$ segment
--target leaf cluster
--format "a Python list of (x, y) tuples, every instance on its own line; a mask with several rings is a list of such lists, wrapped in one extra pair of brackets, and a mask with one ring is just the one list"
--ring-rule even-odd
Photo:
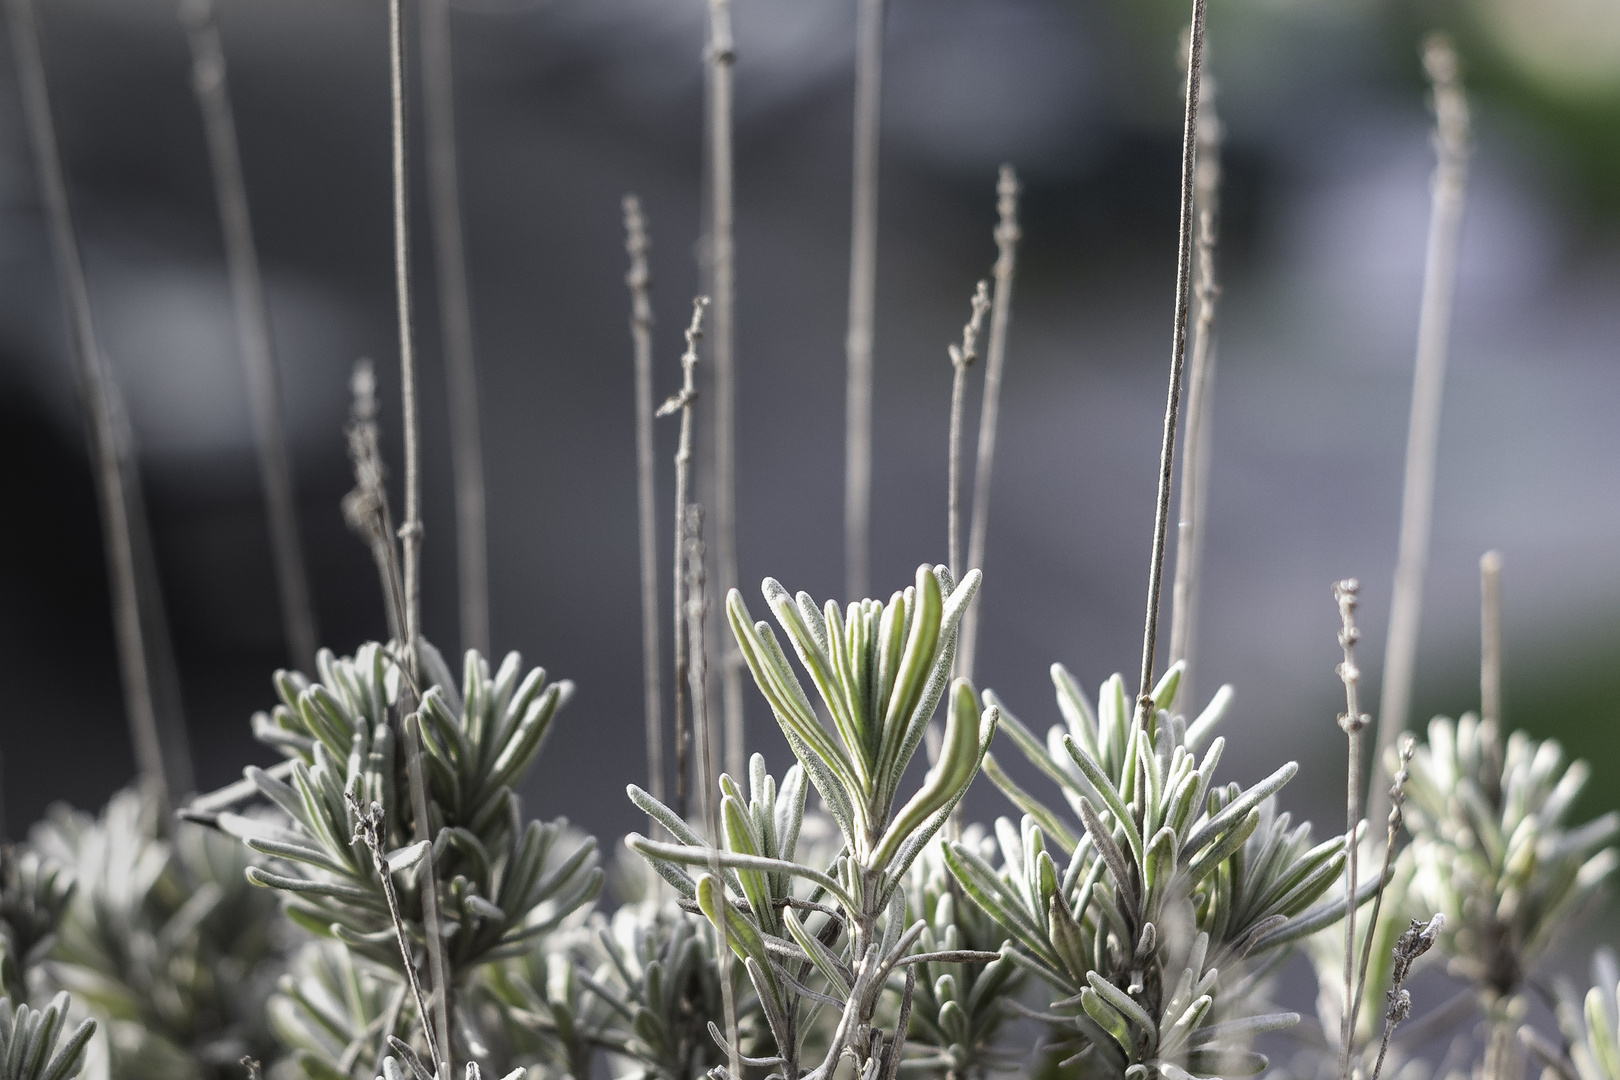
[(10, 997), (0, 998), (0, 1080), (70, 1080), (81, 1072), (90, 1039), (97, 1027), (93, 1019), (85, 1019), (59, 1048), (57, 1044), (67, 1021), (69, 999), (67, 993), (59, 993), (45, 1009), (36, 1011), (25, 1004), (14, 1006)]
[[(547, 682), (542, 668), (523, 674), (520, 657), (512, 652), (493, 676), (481, 656), (469, 651), (459, 692), (439, 662), (422, 665), (433, 680), (409, 722), (420, 722), (434, 863), (440, 886), (446, 952), (455, 975), (521, 951), (594, 898), (601, 884), (593, 840), (564, 853), (566, 821), (524, 823), (515, 786), (527, 772), (572, 684)], [(248, 871), (250, 881), (281, 891), (289, 917), (309, 930), (336, 937), (358, 954), (397, 968), (401, 962), (380, 879), (368, 849), (356, 835), (358, 820), (349, 798), (382, 807), (391, 869), (412, 870), (423, 851), (410, 845), (416, 833), (399, 718), (405, 671), (384, 647), (368, 644), (351, 659), (320, 653), (318, 682), (288, 671), (276, 674), (280, 706), (255, 720), (256, 734), (288, 755), (291, 764), (285, 781), (260, 768), (246, 771), (256, 786), (285, 816), (278, 822), (221, 814), (220, 825), (267, 858)], [(399, 899), (414, 939), (425, 940), (420, 875), (400, 874)]]
[(1254, 1032), (1296, 1022), (1296, 1014), (1249, 1015), (1263, 977), (1293, 941), (1343, 916), (1343, 899), (1312, 907), (1339, 877), (1346, 858), (1343, 836), (1313, 846), (1309, 829), (1274, 811), (1272, 797), (1298, 770), (1287, 764), (1250, 789), (1214, 781), (1225, 740), (1210, 737), (1232, 698), (1225, 688), (1190, 725), (1174, 710), (1181, 668), (1173, 668), (1155, 688), (1145, 722), (1136, 715), (1118, 674), (1103, 685), (1095, 710), (1067, 670), (1055, 665), (1052, 675), (1065, 725), (1052, 727), (1044, 744), (988, 693), (1015, 745), (1058, 787), (1078, 824), (1017, 786), (992, 757), (985, 771), (1025, 813), (1021, 828), (999, 821), (1000, 869), (962, 842), (947, 847), (947, 860), (964, 889), (1007, 930), (1016, 945), (1007, 954), (1061, 994), (1048, 1018), (1070, 1033), (1075, 1049), (1100, 1076), (1237, 1076), (1262, 1070), (1266, 1059), (1246, 1048)]
[(183, 822), (171, 822), (169, 836), (162, 835), (162, 809), (150, 794), (130, 788), (115, 795), (99, 818), (57, 807), (32, 833), (31, 844), (43, 859), (72, 867), (77, 886), (62, 916), (46, 970), (48, 983), (71, 992), (78, 1003), (101, 1020), (107, 1039), (107, 1068), (120, 1080), (214, 1078), (234, 1074), (239, 1057), (272, 1049), (263, 1006), (280, 964), (274, 900), (245, 881), (245, 855), (231, 839)]
[(1416, 870), (1411, 890), (1422, 910), (1440, 912), (1447, 918), (1443, 944), (1454, 969), (1490, 995), (1510, 995), (1517, 991), (1561, 928), (1593, 898), (1618, 861), (1612, 845), (1620, 834), (1620, 815), (1612, 812), (1576, 827), (1566, 821), (1590, 774), (1585, 762), (1568, 763), (1557, 741), (1536, 741), (1519, 731), (1502, 740), (1495, 726), (1466, 715), (1456, 722), (1442, 716), (1433, 720), (1409, 767), (1407, 823)]
[[(831, 722), (824, 725), (769, 623), (754, 621), (737, 591), (728, 596), (727, 616), (743, 657), (798, 761), (778, 788), (756, 756), (746, 795), (731, 777), (721, 777), (720, 834), (712, 845), (637, 788), (630, 797), (674, 836), (671, 844), (633, 835), (626, 841), (706, 915), (747, 971), (777, 1050), (772, 1056), (744, 1061), (797, 1080), (806, 1039), (823, 1007), (838, 1016), (823, 1062), (807, 1075), (828, 1078), (847, 1054), (861, 1073), (889, 1077), (899, 1066), (916, 972), (906, 973), (898, 1031), (886, 1036), (874, 1024), (880, 1002), (928, 924), (907, 919), (906, 871), (947, 821), (976, 773), (996, 726), (995, 710), (981, 712), (972, 687), (960, 679), (951, 687), (939, 757), (916, 793), (896, 811), (903, 776), (950, 681), (957, 626), (980, 581), (974, 570), (958, 586), (944, 566), (919, 566), (913, 586), (893, 594), (887, 603), (871, 600), (819, 607), (806, 592), (793, 596), (772, 578), (764, 581), (763, 594)], [(828, 863), (812, 866), (795, 858), (798, 838), (809, 780), (837, 826), (843, 844)]]

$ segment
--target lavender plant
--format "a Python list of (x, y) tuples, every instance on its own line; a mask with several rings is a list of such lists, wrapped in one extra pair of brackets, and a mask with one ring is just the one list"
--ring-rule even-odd
[(1154, 689), (1149, 725), (1139, 724), (1118, 675), (1103, 686), (1095, 711), (1066, 669), (1056, 665), (1052, 673), (1068, 728), (1053, 726), (1044, 745), (992, 695), (986, 694), (1017, 747), (1058, 785), (1080, 822), (1074, 823), (1012, 783), (992, 758), (985, 769), (1025, 814), (1021, 827), (998, 821), (1001, 868), (960, 842), (947, 848), (947, 860), (965, 890), (1007, 930), (1014, 944), (1004, 954), (1048, 984), (1059, 997), (1043, 1017), (1066, 1036), (1073, 1056), (1099, 1075), (1166, 1077), (1244, 1075), (1264, 1069), (1267, 1059), (1245, 1046), (1252, 1034), (1297, 1023), (1295, 1012), (1258, 1013), (1265, 976), (1298, 939), (1343, 916), (1343, 899), (1313, 906), (1339, 877), (1346, 859), (1342, 836), (1312, 846), (1309, 825), (1292, 826), (1289, 815), (1275, 812), (1272, 796), (1298, 771), (1292, 762), (1250, 789), (1213, 782), (1225, 739), (1208, 739), (1232, 700), (1226, 687), (1191, 724), (1173, 711), (1181, 667), (1173, 667)]
[(1529, 1028), (1521, 1030), (1521, 1037), (1544, 1067), (1543, 1080), (1617, 1080), (1620, 1076), (1620, 973), (1612, 950), (1605, 948), (1597, 951), (1592, 964), (1593, 985), (1583, 997), (1566, 985), (1562, 988), (1557, 1009), (1557, 1020), (1565, 1044), (1559, 1048)]
[[(905, 872), (946, 822), (975, 774), (995, 729), (996, 712), (980, 709), (971, 685), (959, 679), (951, 686), (943, 746), (921, 789), (897, 812), (894, 807), (903, 773), (920, 744), (949, 678), (958, 622), (980, 579), (973, 571), (957, 586), (944, 566), (917, 570), (915, 585), (883, 602), (863, 599), (842, 612), (830, 601), (823, 612), (805, 592), (794, 598), (772, 578), (765, 581), (764, 595), (833, 720), (832, 733), (823, 726), (768, 623), (755, 623), (737, 592), (728, 597), (727, 612), (735, 639), (803, 770), (837, 824), (843, 845), (830, 864), (812, 867), (793, 858), (806, 788), (792, 770), (777, 797), (761, 763), (752, 770), (749, 802), (728, 777), (721, 780), (724, 835), (711, 845), (685, 827), (665, 808), (632, 795), (676, 836), (668, 844), (633, 835), (626, 841), (699, 906), (744, 964), (770, 1029), (776, 1052), (749, 1062), (780, 1069), (787, 1078), (830, 1078), (847, 1054), (861, 1074), (892, 1076), (899, 1066), (916, 974), (906, 969), (899, 1022), (888, 1036), (874, 1023), (891, 975), (920, 961), (912, 949), (927, 923), (906, 923)], [(806, 1008), (826, 1004), (838, 1012), (838, 1020), (820, 1065), (801, 1074)], [(715, 867), (730, 873), (690, 876), (684, 867)]]
[[(396, 733), (402, 688), (410, 676), (386, 646), (367, 645), (350, 660), (322, 651), (316, 683), (297, 673), (277, 673), (280, 706), (254, 719), (258, 738), (289, 755), (286, 781), (254, 767), (246, 775), (282, 815), (270, 820), (223, 813), (217, 823), (264, 858), (246, 872), (252, 882), (278, 891), (291, 921), (315, 933), (332, 937), (357, 956), (402, 972), (401, 933), (414, 951), (427, 937), (423, 875), (412, 873), (426, 852), (423, 842), (412, 843), (416, 818), (406, 796), (409, 780)], [(548, 683), (543, 669), (524, 671), (518, 654), (510, 654), (493, 676), (481, 657), (469, 651), (459, 690), (433, 652), (423, 649), (431, 682), (412, 717), (420, 717), (433, 861), (438, 872), (440, 917), (451, 985), (458, 990), (478, 967), (519, 954), (595, 898), (602, 880), (593, 840), (569, 841), (566, 821), (524, 823), (515, 786), (531, 767), (557, 710), (571, 691), (570, 683)], [(391, 880), (385, 883), (361, 827), (374, 811), (380, 860)], [(366, 1060), (352, 1039), (334, 1059), (349, 1072)], [(376, 1043), (368, 1008), (354, 1038)], [(313, 992), (284, 995), (289, 1002), (312, 1013)]]
[(247, 862), (236, 843), (194, 825), (164, 821), (164, 811), (150, 794), (132, 788), (115, 795), (99, 818), (59, 807), (34, 831), (30, 842), (41, 858), (72, 868), (77, 887), (62, 916), (44, 973), (47, 984), (72, 993), (76, 1003), (101, 1021), (107, 1047), (93, 1055), (91, 1076), (108, 1075), (123, 1080), (200, 1080), (231, 1075), (243, 1054), (265, 1055), (275, 1048), (264, 1020), (264, 1005), (280, 964), (274, 902), (244, 878)]
[(46, 1008), (37, 1011), (22, 1003), (14, 1008), (10, 998), (0, 998), (0, 1080), (69, 1080), (78, 1075), (85, 1059), (87, 1045), (96, 1028), (95, 1021), (87, 1019), (81, 1022), (64, 1044), (57, 1045), (67, 1020), (69, 1001), (67, 993), (60, 993)]

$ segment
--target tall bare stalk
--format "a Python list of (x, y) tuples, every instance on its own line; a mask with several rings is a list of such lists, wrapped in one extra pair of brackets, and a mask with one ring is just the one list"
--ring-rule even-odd
[(879, 146), (885, 0), (858, 0), (854, 127), (853, 194), (848, 328), (846, 339), (846, 457), (845, 520), (846, 597), (854, 601), (867, 595), (870, 583), (871, 523), (873, 343), (875, 314)]
[(660, 669), (660, 643), (657, 580), (652, 339), (653, 315), (649, 297), (648, 236), (639, 198), (627, 194), (622, 202), (630, 267), (625, 278), (631, 301), (630, 328), (634, 354), (638, 516), (639, 526), (645, 728), (648, 790), (659, 802), (664, 800), (664, 774)]
[(404, 78), (404, 33), (401, 0), (389, 0), (389, 19), (393, 233), (397, 323), (400, 353), (405, 472), (404, 485), (404, 519), (400, 528), (405, 615), (405, 661), (414, 682), (417, 675), (420, 632), (420, 552), (422, 533), (420, 514), (420, 458), (415, 347), (411, 297), (411, 256), (409, 231), (408, 166)]
[[(396, 303), (400, 347), (405, 479), (404, 520), (400, 528), (404, 606), (406, 686), (401, 695), (401, 706), (414, 709), (419, 685), (420, 607), (421, 489), (416, 370), (412, 308), (407, 177), (408, 171), (405, 112), (403, 0), (389, 0), (389, 34), (393, 218)], [(438, 911), (437, 882), (431, 843), (434, 839), (428, 819), (420, 721), (413, 712), (405, 721), (408, 775), (418, 840), (431, 844), (424, 858), (422, 886), (427, 949), (434, 987), (434, 1028), (440, 1051), (441, 1080), (449, 1080), (452, 1034), (450, 1012), (453, 987), (449, 979)]]
[[(1462, 216), (1465, 204), (1470, 128), (1468, 106), (1459, 78), (1457, 58), (1449, 42), (1437, 34), (1425, 42), (1423, 61), (1432, 83), (1436, 121), (1434, 136), (1437, 164), (1432, 184), (1431, 208), (1408, 437), (1398, 557), (1385, 654), (1374, 760), (1381, 760), (1407, 723), (1421, 615), (1422, 595), (1429, 546), (1435, 469)], [(1375, 815), (1385, 810), (1382, 792), (1374, 787), (1368, 811)]]
[[(713, 306), (711, 325), (715, 402), (713, 517), (718, 583), (722, 596), (738, 585), (736, 534), (736, 421), (734, 183), (734, 50), (730, 0), (709, 0), (707, 139), (710, 153), (709, 178)], [(745, 736), (740, 652), (723, 632), (720, 668), (726, 761), (736, 776), (745, 773)]]
[(1163, 433), (1142, 658), (1136, 709), (1137, 722), (1145, 725), (1151, 713), (1153, 677), (1177, 422), (1179, 413), (1186, 346), (1193, 234), (1193, 209), (1199, 100), (1205, 25), (1206, 0), (1193, 0), (1185, 98), (1177, 272), (1171, 368)]
[[(1021, 236), (1017, 213), (1020, 187), (1011, 165), (1002, 165), (998, 181), (998, 223), (993, 233), (999, 254), (993, 271), (994, 287), (984, 388), (981, 408), (966, 568), (982, 568), (987, 538), (990, 493), (996, 446), (1001, 386), (1004, 372), (1018, 242)], [(958, 676), (972, 680), (981, 600), (969, 607), (961, 626), (957, 665)]]
[[(703, 511), (699, 504), (688, 505), (680, 528), (686, 548), (687, 616), (691, 647), (690, 690), (703, 779), (701, 784), (703, 813), (711, 845), (710, 871), (718, 881), (724, 882), (719, 856), (721, 831), (717, 798), (719, 771), (706, 701), (706, 652), (704, 626), (708, 613), (704, 573)], [(722, 1009), (726, 1028), (726, 1046), (731, 1078), (742, 1077), (738, 1033), (737, 1013), (731, 974), (733, 960), (729, 940), (726, 890), (723, 884), (720, 891), (716, 960), (721, 972)]]
[(958, 580), (965, 571), (961, 561), (960, 478), (961, 442), (967, 371), (978, 358), (977, 341), (991, 303), (988, 282), (981, 280), (977, 284), (971, 303), (971, 316), (963, 331), (961, 345), (948, 345), (948, 354), (953, 371), (948, 447), (948, 559), (953, 580)]
[(1493, 550), (1485, 554), (1481, 560), (1481, 742), (1491, 759), (1483, 773), (1489, 779), (1488, 792), (1493, 799), (1500, 799), (1501, 756), (1502, 752), (1501, 723), (1503, 714), (1502, 699), (1502, 608), (1501, 585), (1502, 562), (1500, 553)]
[(710, 298), (699, 297), (694, 300), (691, 321), (685, 333), (686, 349), (681, 358), (683, 373), (682, 389), (661, 404), (656, 415), (661, 417), (680, 412), (681, 422), (675, 459), (675, 491), (673, 593), (673, 646), (675, 686), (674, 704), (676, 769), (675, 782), (675, 811), (684, 821), (688, 816), (690, 717), (689, 699), (690, 645), (685, 598), (686, 557), (684, 528), (686, 509), (690, 503), (694, 408), (697, 400), (696, 382), (697, 342), (702, 336), (704, 313)]
[(1481, 723), (1499, 730), (1502, 713), (1501, 662), (1502, 644), (1501, 578), (1502, 562), (1500, 553), (1494, 550), (1486, 553), (1480, 561), (1482, 606), (1481, 613)]
[(1214, 108), (1213, 84), (1206, 82), (1200, 104), (1199, 148), (1195, 180), (1195, 206), (1199, 215), (1196, 294), (1198, 306), (1192, 332), (1186, 429), (1180, 479), (1179, 514), (1169, 660), (1186, 662), (1178, 697), (1192, 703), (1193, 652), (1205, 531), (1203, 526), (1209, 483), (1209, 430), (1212, 411), (1214, 365), (1213, 326), (1219, 289), (1215, 275), (1214, 254), (1217, 242), (1220, 186), (1220, 124)]
[(1333, 592), (1342, 619), (1338, 639), (1344, 656), (1337, 672), (1345, 688), (1347, 709), (1337, 720), (1347, 737), (1347, 820), (1346, 833), (1347, 863), (1345, 883), (1346, 904), (1343, 1003), (1341, 1010), (1341, 1074), (1344, 1080), (1351, 1079), (1356, 985), (1355, 971), (1356, 893), (1358, 882), (1359, 829), (1361, 822), (1362, 781), (1360, 775), (1362, 752), (1361, 735), (1370, 718), (1359, 710), (1359, 672), (1355, 659), (1355, 647), (1360, 637), (1354, 615), (1358, 600), (1359, 584), (1354, 578), (1335, 583)]
[(54, 125), (33, 0), (8, 0), (10, 30), (24, 109), (67, 327), (71, 359), (85, 424), (102, 525), (122, 686), (138, 769), (164, 806), (172, 810), (178, 798), (194, 786), (184, 724), (178, 713), (159, 713), (154, 686), (174, 674), (157, 671), (160, 658), (167, 656), (166, 644), (150, 640), (154, 632), (166, 634), (157, 584), (150, 563), (152, 548), (141, 506), (132, 445), (119, 389), (100, 349)]
[(181, 0), (180, 15), (186, 29), (193, 67), (193, 88), (201, 109), (222, 231), (239, 346), (246, 379), (285, 637), (291, 662), (313, 672), (317, 640), (316, 623), (299, 534), (295, 495), (286, 441), (279, 374), (266, 295), (257, 254), (229, 90), (226, 65), (213, 0)]
[(462, 646), (490, 654), (490, 628), (486, 499), (474, 345), (456, 145), (452, 45), (448, 0), (421, 0), (419, 29), (424, 107), (428, 194), (433, 233), (442, 345), (449, 403), (452, 466), (455, 480), (456, 541)]

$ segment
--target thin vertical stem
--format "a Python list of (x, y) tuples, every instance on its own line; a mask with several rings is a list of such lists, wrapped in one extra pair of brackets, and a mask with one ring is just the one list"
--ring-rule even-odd
[(702, 337), (703, 317), (710, 300), (706, 296), (694, 299), (692, 319), (685, 333), (686, 349), (681, 358), (683, 381), (681, 390), (664, 402), (656, 414), (661, 417), (680, 412), (681, 421), (675, 461), (675, 491), (673, 591), (674, 716), (676, 765), (675, 786), (675, 811), (684, 820), (688, 818), (688, 801), (690, 725), (689, 695), (690, 647), (685, 601), (686, 556), (684, 531), (685, 513), (690, 501), (694, 409), (697, 399), (696, 381), (697, 341)]
[(227, 71), (213, 0), (181, 0), (181, 17), (186, 29), (193, 67), (193, 88), (199, 103), (209, 154), (232, 295), (239, 349), (246, 379), (284, 630), (291, 662), (313, 672), (318, 639), (313, 606), (300, 539), (295, 496), (286, 439), (277, 356), (275, 352), (267, 297), (257, 253), (227, 79)]
[(964, 327), (961, 345), (948, 345), (948, 354), (953, 370), (948, 447), (948, 561), (953, 580), (958, 580), (965, 571), (961, 561), (960, 478), (961, 442), (967, 371), (975, 362), (978, 356), (977, 341), (991, 303), (988, 282), (981, 280), (977, 284), (971, 303), (970, 321)]
[[(715, 399), (714, 464), (714, 489), (711, 495), (719, 586), (723, 596), (738, 584), (736, 532), (736, 419), (734, 183), (734, 51), (730, 0), (709, 0), (709, 40), (705, 58), (709, 66), (707, 127), (710, 156), (710, 210), (713, 304), (711, 325)], [(729, 769), (738, 777), (745, 774), (744, 718), (740, 651), (721, 633), (721, 675), (725, 751)]]
[[(1016, 249), (1022, 234), (1018, 222), (1019, 183), (1011, 165), (1002, 165), (998, 181), (998, 223), (993, 234), (999, 251), (993, 274), (995, 284), (990, 319), (990, 333), (979, 427), (966, 568), (982, 568), (987, 540), (989, 510), (1001, 394), (1016, 263)], [(972, 681), (981, 601), (970, 606), (963, 619), (958, 648), (958, 675)]]
[(1215, 276), (1214, 253), (1217, 242), (1220, 184), (1220, 124), (1214, 108), (1213, 85), (1206, 80), (1200, 103), (1199, 147), (1195, 178), (1195, 206), (1199, 213), (1196, 293), (1198, 308), (1192, 332), (1185, 441), (1181, 469), (1176, 567), (1172, 593), (1172, 615), (1169, 661), (1185, 661), (1178, 698), (1191, 704), (1192, 696), (1192, 661), (1204, 538), (1203, 515), (1209, 484), (1208, 449), (1214, 373), (1213, 332), (1216, 302), (1220, 291)]
[[(406, 978), (426, 1033), (431, 1010), (417, 975), (415, 960), (399, 905), (386, 852), (387, 826), (381, 804), (375, 801), (366, 806), (362, 805), (351, 788), (344, 796), (357, 825), (352, 840), (364, 843), (371, 852), (374, 870), (378, 875), (385, 898)], [(430, 1056), (436, 1076), (447, 1075), (447, 1066), (441, 1060), (438, 1041), (428, 1038)], [(431, 859), (431, 850), (425, 856)]]
[(664, 774), (660, 670), (660, 643), (657, 580), (652, 342), (653, 315), (649, 297), (648, 236), (639, 198), (628, 194), (623, 200), (626, 246), (630, 264), (626, 279), (631, 301), (630, 327), (634, 356), (638, 510), (642, 620), (645, 727), (648, 791), (659, 801), (664, 800)]
[(448, 0), (421, 0), (419, 29), (423, 87), (428, 194), (433, 233), (442, 343), (449, 404), (451, 453), (455, 481), (456, 543), (462, 646), (489, 655), (490, 627), (486, 501), (474, 343), (455, 132), (455, 107), (450, 14)]
[(1482, 603), (1481, 620), (1481, 722), (1499, 731), (1502, 712), (1501, 662), (1502, 642), (1501, 576), (1502, 562), (1500, 553), (1494, 550), (1486, 553), (1480, 561)]
[(427, 843), (420, 872), (419, 890), (422, 898), (427, 956), (434, 990), (431, 1021), (426, 1015), (422, 1020), (425, 1035), (436, 1044), (435, 1063), (439, 1073), (437, 1080), (450, 1080), (452, 1047), (451, 1000), (454, 990), (445, 955), (439, 908), (438, 885), (424, 771), (420, 715), (413, 711), (404, 720), (407, 755), (407, 777), (413, 813), (415, 841)]
[[(434, 841), (429, 824), (419, 719), (414, 712), (419, 675), (420, 614), (421, 481), (416, 372), (411, 297), (404, 64), (404, 36), (402, 0), (389, 0), (389, 33), (394, 254), (398, 328), (400, 347), (405, 483), (404, 520), (400, 528), (404, 605), (406, 682), (401, 695), (402, 710), (408, 701), (412, 712), (405, 722), (408, 773), (418, 840)], [(440, 1049), (441, 1080), (449, 1080), (451, 1049), (450, 1001), (453, 991), (444, 954), (444, 939), (439, 927), (437, 884), (430, 845), (424, 864), (422, 889), (428, 954), (435, 989), (435, 1027)]]
[(1353, 1033), (1358, 1025), (1359, 1013), (1366, 990), (1367, 973), (1387, 884), (1394, 864), (1396, 841), (1404, 820), (1405, 785), (1410, 778), (1409, 765), (1415, 753), (1416, 740), (1408, 734), (1402, 741), (1399, 751), (1399, 767), (1395, 772), (1389, 792), (1392, 804), (1388, 817), (1383, 863), (1378, 879), (1380, 884), (1374, 898), (1365, 933), (1355, 988), (1349, 1007), (1348, 1029)]
[(858, 0), (853, 163), (853, 192), (848, 326), (846, 341), (846, 463), (845, 520), (846, 596), (853, 601), (866, 596), (870, 588), (871, 524), (873, 347), (875, 312), (879, 149), (884, 21), (884, 0)]
[[(33, 0), (8, 0), (11, 33), (26, 122), (35, 159), (40, 197), (44, 203), (58, 286), (66, 315), (70, 352), (86, 429), (101, 518), (123, 692), (138, 769), (165, 808), (174, 809), (176, 798), (192, 787), (190, 760), (183, 725), (176, 715), (168, 732), (154, 701), (154, 643), (147, 640), (150, 627), (163, 625), (157, 611), (142, 612), (141, 553), (150, 555), (151, 545), (138, 504), (139, 493), (131, 442), (124, 424), (121, 395), (99, 347), (52, 114)], [(145, 598), (148, 607), (162, 601), (154, 586)]]
[(1341, 629), (1337, 637), (1344, 656), (1337, 672), (1345, 688), (1347, 709), (1337, 720), (1348, 739), (1347, 762), (1347, 824), (1345, 836), (1347, 848), (1345, 938), (1343, 1000), (1341, 1011), (1341, 1074), (1344, 1080), (1350, 1080), (1354, 1032), (1356, 903), (1362, 783), (1360, 775), (1361, 751), (1361, 734), (1370, 719), (1359, 710), (1359, 669), (1355, 660), (1355, 647), (1360, 635), (1354, 619), (1360, 585), (1354, 578), (1335, 583), (1333, 590), (1341, 618)]
[(1193, 208), (1199, 97), (1204, 39), (1206, 0), (1193, 0), (1184, 117), (1177, 275), (1171, 368), (1163, 432), (1142, 659), (1136, 710), (1137, 721), (1145, 726), (1150, 714), (1163, 566), (1170, 498), (1170, 491), (1186, 344), (1193, 234)]
[(1501, 724), (1502, 718), (1502, 675), (1501, 671), (1502, 639), (1501, 554), (1491, 550), (1481, 558), (1481, 742), (1486, 760), (1482, 773), (1493, 805), (1501, 805), (1502, 754)]
[[(1459, 80), (1457, 58), (1448, 42), (1435, 35), (1425, 43), (1424, 64), (1433, 84), (1437, 165), (1432, 184), (1431, 209), (1408, 436), (1398, 556), (1383, 671), (1375, 760), (1381, 759), (1407, 724), (1421, 615), (1422, 593), (1429, 547), (1435, 469), (1462, 216), (1465, 202), (1470, 134), (1468, 106)], [(1382, 791), (1373, 791), (1369, 811), (1377, 814), (1383, 810)]]
[(402, 0), (389, 0), (393, 228), (397, 318), (400, 352), (405, 471), (404, 518), (399, 533), (401, 539), (405, 609), (405, 659), (413, 681), (417, 677), (420, 630), (420, 553), (422, 530), (420, 514), (420, 459), (415, 349), (411, 301), (411, 280), (404, 74), (404, 37)]
[(742, 1077), (737, 1016), (731, 974), (733, 960), (729, 942), (726, 885), (718, 858), (721, 832), (717, 802), (718, 770), (706, 700), (706, 654), (704, 626), (708, 611), (705, 586), (702, 506), (690, 504), (679, 527), (686, 547), (687, 616), (691, 644), (690, 689), (703, 776), (702, 806), (712, 852), (710, 870), (716, 881), (720, 907), (717, 927), (716, 958), (719, 968), (730, 1077)]

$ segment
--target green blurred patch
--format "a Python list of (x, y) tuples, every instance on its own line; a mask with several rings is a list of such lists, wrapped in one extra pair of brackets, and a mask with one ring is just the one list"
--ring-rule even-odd
[[(1591, 767), (1591, 778), (1576, 805), (1576, 820), (1583, 821), (1620, 805), (1620, 695), (1620, 626), (1607, 626), (1573, 636), (1573, 640), (1538, 642), (1537, 655), (1510, 656), (1504, 672), (1504, 719), (1507, 729), (1523, 729), (1538, 739), (1557, 738), (1569, 757), (1584, 759)], [(1456, 716), (1463, 712), (1478, 710), (1479, 692), (1478, 671), (1459, 666), (1422, 681), (1412, 715), (1426, 719), (1435, 715)], [(1515, 651), (1510, 639), (1507, 652)]]

